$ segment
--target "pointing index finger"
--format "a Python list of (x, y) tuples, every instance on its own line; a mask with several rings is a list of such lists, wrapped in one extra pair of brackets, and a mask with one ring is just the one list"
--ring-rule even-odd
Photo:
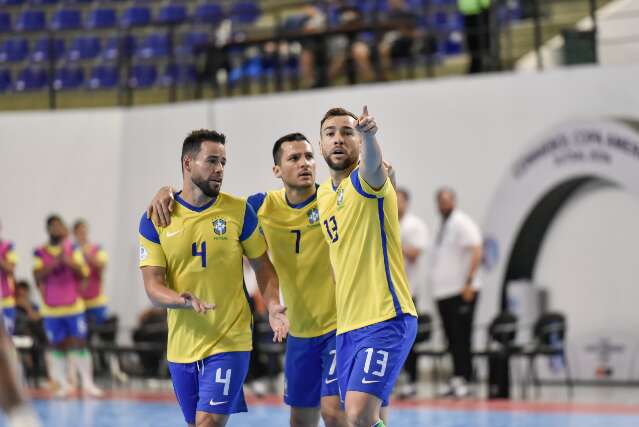
[(363, 116), (366, 117), (369, 115), (367, 105), (364, 105), (363, 110)]

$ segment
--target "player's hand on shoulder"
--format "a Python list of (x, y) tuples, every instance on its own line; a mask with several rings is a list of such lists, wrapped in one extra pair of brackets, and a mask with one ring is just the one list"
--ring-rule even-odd
[(189, 306), (196, 312), (201, 314), (205, 314), (209, 311), (215, 309), (215, 304), (209, 303), (201, 300), (189, 292), (185, 292), (180, 295), (185, 301), (185, 306)]
[(367, 107), (368, 106), (364, 106), (362, 115), (358, 118), (357, 127), (358, 131), (364, 136), (373, 136), (377, 133), (378, 127), (375, 118), (369, 114)]
[(147, 218), (151, 219), (153, 223), (163, 227), (165, 227), (169, 225), (171, 221), (170, 217), (174, 207), (175, 202), (174, 197), (175, 190), (169, 186), (165, 186), (160, 189), (156, 195), (155, 195), (147, 209)]
[(281, 342), (287, 337), (289, 329), (289, 322), (287, 317), (285, 313), (286, 311), (286, 307), (278, 303), (274, 303), (268, 306), (269, 319), (269, 323), (274, 333), (273, 342)]

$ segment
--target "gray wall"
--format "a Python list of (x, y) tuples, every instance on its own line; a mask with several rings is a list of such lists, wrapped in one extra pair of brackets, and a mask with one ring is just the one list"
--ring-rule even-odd
[[(137, 267), (137, 222), (148, 201), (160, 185), (180, 185), (179, 158), (182, 137), (192, 128), (211, 127), (227, 133), (229, 161), (223, 190), (242, 195), (279, 187), (279, 182), (272, 177), (270, 151), (273, 141), (286, 132), (303, 131), (317, 147), (319, 119), (328, 108), (340, 105), (359, 113), (364, 103), (378, 120), (384, 155), (398, 169), (398, 181), (414, 192), (413, 210), (427, 221), (433, 235), (438, 226), (432, 198), (435, 188), (445, 183), (458, 189), (461, 207), (482, 224), (497, 185), (511, 160), (528, 144), (547, 129), (567, 119), (610, 116), (639, 117), (639, 88), (636, 84), (639, 68), (586, 68), (531, 75), (504, 75), (388, 84), (145, 108), (0, 114), (0, 192), (4, 201), (0, 207), (4, 236), (16, 241), (21, 259), (17, 276), (30, 277), (31, 249), (45, 240), (43, 219), (50, 211), (60, 212), (69, 222), (80, 215), (91, 222), (93, 239), (102, 242), (112, 257), (106, 282), (112, 308), (129, 325), (134, 323), (138, 312), (148, 304)], [(596, 321), (598, 330), (614, 329), (620, 324), (639, 324), (639, 310), (633, 310), (631, 301), (639, 301), (639, 291), (630, 267), (639, 233), (633, 225), (639, 215), (639, 202), (624, 195), (602, 190), (601, 194), (573, 201), (561, 214), (551, 231), (540, 258), (538, 275), (552, 292), (552, 302), (580, 322), (571, 324), (574, 337), (589, 335)], [(604, 276), (614, 283), (615, 292), (604, 300), (601, 289)], [(328, 175), (322, 160), (317, 161), (321, 180)], [(589, 318), (584, 313), (604, 310), (610, 314)], [(600, 261), (595, 264), (589, 262), (595, 255)], [(574, 257), (560, 256), (568, 250)], [(624, 309), (613, 311), (622, 302)]]

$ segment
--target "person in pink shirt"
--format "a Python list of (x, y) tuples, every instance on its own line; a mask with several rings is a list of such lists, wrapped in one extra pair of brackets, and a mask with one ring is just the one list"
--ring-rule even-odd
[(85, 261), (81, 250), (67, 239), (68, 231), (62, 219), (57, 215), (51, 215), (45, 220), (50, 241), (34, 250), (34, 275), (42, 296), (42, 310), (45, 330), (50, 344), (54, 349), (51, 353), (50, 363), (51, 377), (60, 387), (56, 394), (60, 397), (67, 397), (72, 390), (67, 381), (68, 361), (79, 370), (83, 393), (99, 398), (103, 394), (93, 383), (91, 357), (86, 348), (87, 325), (84, 312), (85, 307), (81, 292), (89, 275), (89, 268)]

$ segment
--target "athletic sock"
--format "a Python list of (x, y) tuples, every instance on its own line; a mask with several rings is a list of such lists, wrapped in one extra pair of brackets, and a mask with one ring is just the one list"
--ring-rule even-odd
[(67, 379), (67, 356), (65, 352), (61, 351), (54, 351), (56, 350), (50, 352), (51, 356), (49, 360), (50, 360), (50, 370), (51, 368), (50, 376), (57, 384), (62, 392), (66, 392), (70, 389)]
[(74, 350), (69, 352), (70, 358), (77, 369), (78, 369), (83, 390), (89, 390), (95, 387), (93, 380), (92, 363), (91, 357), (89, 352), (85, 349), (78, 350)]
[(370, 427), (385, 427), (384, 421), (380, 420), (378, 421)]

